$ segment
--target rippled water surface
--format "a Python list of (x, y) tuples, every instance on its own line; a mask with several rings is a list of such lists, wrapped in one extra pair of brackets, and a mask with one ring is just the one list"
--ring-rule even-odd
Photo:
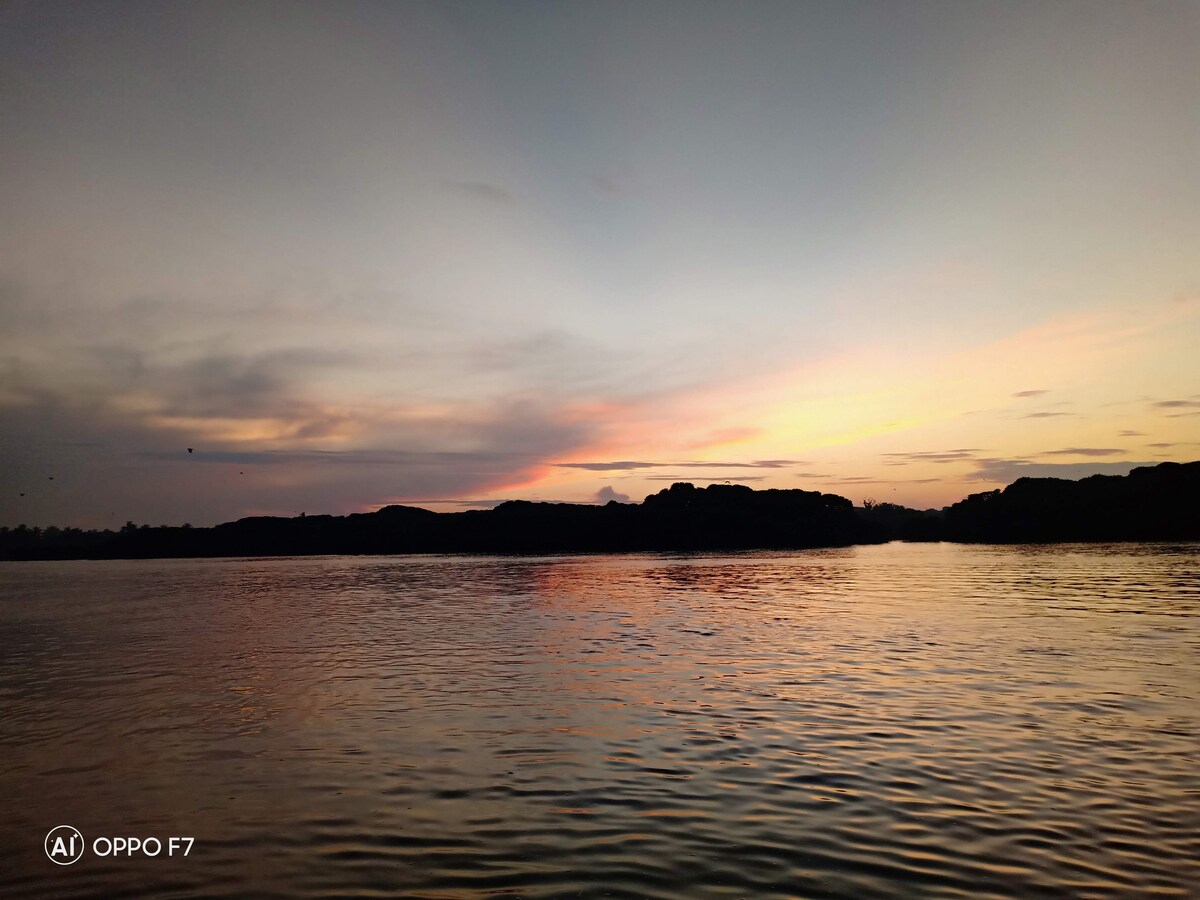
[[(786, 554), (545, 558), (391, 557), (0, 564), (0, 881), (7, 896), (166, 894), (177, 896), (576, 896), (1027, 897), (1200, 896), (1200, 560), (1197, 545), (995, 547), (899, 544)], [(189, 858), (83, 858), (71, 867), (54, 866), (42, 852), (46, 830), (64, 822), (94, 836), (195, 836)]]

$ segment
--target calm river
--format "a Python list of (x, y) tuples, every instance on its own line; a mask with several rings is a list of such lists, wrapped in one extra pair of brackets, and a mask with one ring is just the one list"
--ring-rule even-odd
[[(798, 553), (507, 558), (466, 556), (0, 563), (0, 888), (6, 896), (505, 896), (922, 898), (1200, 896), (1200, 546), (1184, 544), (1029, 547), (896, 544)], [(43, 851), (48, 830), (73, 825), (87, 848), (74, 865), (56, 866)], [(98, 856), (94, 841), (114, 837), (159, 838), (162, 853)], [(166, 855), (169, 837), (194, 837), (189, 855)]]

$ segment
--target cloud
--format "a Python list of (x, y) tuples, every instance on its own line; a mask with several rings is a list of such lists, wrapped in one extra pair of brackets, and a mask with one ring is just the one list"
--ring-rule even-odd
[(1046, 451), (1038, 455), (1044, 456), (1051, 455), (1061, 455), (1098, 456), (1107, 456), (1121, 454), (1127, 451), (1116, 448), (1077, 448), (1073, 447), (1050, 451)]
[[(528, 401), (450, 410), (451, 418), (411, 416), (401, 421), (365, 422), (361, 436), (366, 447), (341, 449), (293, 440), (234, 440), (190, 430), (164, 427), (157, 419), (115, 414), (111, 409), (49, 395), (36, 405), (0, 406), (0, 524), (51, 524), (95, 527), (134, 521), (207, 524), (234, 519), (253, 509), (290, 515), (299, 511), (344, 512), (373, 508), (397, 499), (470, 497), (533, 481), (543, 470), (543, 462), (586, 445), (591, 440), (590, 423), (565, 417), (561, 409)], [(209, 420), (197, 420), (196, 428), (211, 427)]]
[(1066, 416), (1070, 416), (1075, 414), (1062, 412), (1046, 412), (1044, 411), (1025, 414), (1022, 418), (1034, 419), (1039, 418), (1045, 418)]
[(1134, 436), (1145, 436), (1145, 433), (1139, 431), (1126, 429), (1119, 432), (1119, 436), (1127, 437)]
[(62, 410), (76, 405), (81, 415), (130, 422), (175, 433), (216, 434), (267, 434), (301, 440), (322, 438), (341, 433), (352, 414), (344, 407), (319, 400), (313, 385), (340, 378), (362, 367), (364, 361), (358, 354), (316, 346), (294, 345), (248, 352), (230, 350), (227, 336), (188, 341), (136, 343), (99, 336), (95, 342), (81, 345), (70, 341), (25, 359), (22, 341), (12, 341), (2, 359), (14, 376), (5, 380), (9, 402), (47, 404)]
[[(644, 476), (645, 480), (655, 481), (685, 482), (694, 477), (684, 474), (677, 474), (673, 475), (654, 475)], [(721, 479), (722, 482), (752, 482), (765, 480), (766, 476), (729, 476)], [(710, 484), (719, 482), (708, 480)]]
[(751, 462), (717, 462), (695, 461), (673, 462), (631, 461), (553, 463), (555, 467), (580, 469), (592, 471), (618, 471), (653, 468), (762, 468), (773, 469), (806, 464), (801, 460), (778, 459), (780, 460), (758, 460)]
[(631, 501), (629, 495), (623, 494), (618, 492), (611, 487), (606, 485), (600, 488), (594, 495), (594, 500), (598, 503), (607, 503), (611, 501), (615, 501), (619, 503), (627, 503)]
[[(524, 454), (542, 461), (572, 451), (588, 443), (595, 429), (595, 423), (558, 404), (530, 398), (516, 397), (480, 406), (463, 404), (448, 421), (439, 416), (429, 427), (435, 426), (436, 446), (468, 446), (477, 451)], [(419, 418), (413, 425), (421, 425)]]
[(310, 347), (295, 347), (252, 354), (214, 353), (176, 363), (138, 359), (132, 351), (125, 357), (117, 357), (117, 365), (126, 368), (125, 379), (131, 388), (154, 392), (161, 399), (161, 415), (206, 418), (242, 418), (263, 416), (308, 418), (314, 414), (316, 405), (299, 397), (308, 378), (324, 371), (353, 367), (358, 361), (353, 354)]
[[(196, 464), (202, 463), (277, 466), (299, 463), (334, 466), (371, 466), (402, 467), (453, 466), (522, 465), (536, 459), (535, 455), (519, 453), (494, 452), (420, 452), (379, 449), (351, 450), (309, 450), (227, 451), (198, 449), (188, 456), (189, 463)], [(183, 449), (142, 451), (136, 454), (141, 459), (156, 461), (173, 461), (179, 459)]]
[(488, 500), (482, 499), (395, 499), (382, 504), (377, 504), (378, 509), (391, 505), (401, 505), (425, 507), (434, 506), (448, 506), (465, 509), (490, 509), (508, 501), (497, 499)]
[(806, 464), (807, 461), (797, 460), (757, 460), (752, 462), (718, 462), (692, 461), (664, 464), (675, 467), (692, 468), (764, 468), (773, 469)]
[[(21, 435), (20, 446), (0, 454), (0, 524), (17, 521), (86, 525), (107, 524), (108, 511), (138, 520), (212, 522), (235, 518), (248, 509), (350, 511), (374, 506), (390, 497), (470, 497), (535, 480), (548, 460), (568, 458), (592, 443), (600, 423), (593, 411), (594, 396), (623, 398), (627, 367), (600, 347), (560, 329), (536, 332), (526, 338), (476, 329), (471, 322), (410, 316), (411, 302), (302, 282), (237, 298), (98, 298), (90, 292), (39, 293), (0, 280), (0, 318), (13, 327), (0, 329), (0, 435)], [(57, 493), (23, 491), (16, 485), (44, 467), (70, 473), (81, 490), (68, 497), (64, 475), (56, 477)], [(8, 509), (2, 491), (10, 486), (29, 495), (21, 509)], [(103, 447), (86, 455), (67, 449), (64, 442), (92, 439)], [(386, 317), (400, 312), (411, 324), (401, 332)], [(19, 452), (29, 465), (9, 465)]]
[(608, 379), (631, 366), (634, 362), (628, 353), (612, 350), (586, 338), (563, 330), (544, 330), (517, 337), (482, 337), (467, 346), (463, 364), (470, 372), (482, 375), (494, 386), (499, 378), (518, 387), (527, 387), (543, 394), (577, 393), (595, 387), (607, 394), (613, 391)]
[(501, 187), (485, 182), (465, 180), (467, 181), (447, 180), (442, 183), (449, 189), (461, 194), (491, 203), (508, 205), (514, 203), (516, 198), (513, 194)]
[(598, 193), (611, 196), (618, 196), (624, 193), (621, 183), (613, 175), (602, 173), (592, 175), (588, 178), (588, 182), (592, 189)]
[(972, 459), (976, 452), (980, 452), (979, 448), (961, 448), (947, 451), (927, 451), (884, 453), (885, 465), (899, 466), (914, 463), (929, 462), (941, 464), (949, 463)]
[(1085, 463), (1035, 463), (1019, 458), (984, 458), (976, 461), (970, 480), (1008, 484), (1022, 477), (1078, 479), (1098, 474), (1115, 475), (1126, 475), (1134, 468), (1141, 466), (1154, 466), (1155, 462)]
[(655, 468), (665, 464), (659, 463), (636, 461), (615, 461), (611, 462), (554, 463), (555, 467), (581, 469), (591, 471), (610, 471)]
[(1021, 398), (1034, 397), (1043, 395), (1049, 393), (1049, 391), (1045, 389), (1036, 389), (1032, 390), (1027, 390), (1016, 392), (1012, 396)]
[[(1172, 413), (1167, 413), (1167, 417), (1187, 417), (1200, 415), (1200, 399), (1171, 399), (1171, 400), (1156, 401), (1151, 406), (1165, 410), (1170, 409), (1183, 411)], [(1194, 398), (1200, 395), (1191, 395)]]

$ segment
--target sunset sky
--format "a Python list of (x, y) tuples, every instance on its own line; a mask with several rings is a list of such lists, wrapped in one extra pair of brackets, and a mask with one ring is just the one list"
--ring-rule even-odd
[(643, 497), (676, 481), (813, 489), (928, 508), (1029, 475), (1078, 476), (1200, 456), (1200, 4), (1192, 2), (803, 2), (72, 3), (0, 4), (0, 525), (210, 524), (250, 514), (347, 513), (399, 502), (450, 511), (514, 498), (589, 502)]

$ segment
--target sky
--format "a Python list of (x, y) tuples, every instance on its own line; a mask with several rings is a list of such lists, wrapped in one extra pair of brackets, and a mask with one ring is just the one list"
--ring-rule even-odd
[(212, 524), (251, 514), (348, 513), (400, 502), (448, 512), (516, 499), (588, 502), (640, 499), (677, 481), (813, 490), (935, 508), (1027, 475), (1073, 477), (1200, 457), (1200, 11), (1196, 2), (779, 2), (93, 3), (17, 0), (0, 9), (0, 525)]

